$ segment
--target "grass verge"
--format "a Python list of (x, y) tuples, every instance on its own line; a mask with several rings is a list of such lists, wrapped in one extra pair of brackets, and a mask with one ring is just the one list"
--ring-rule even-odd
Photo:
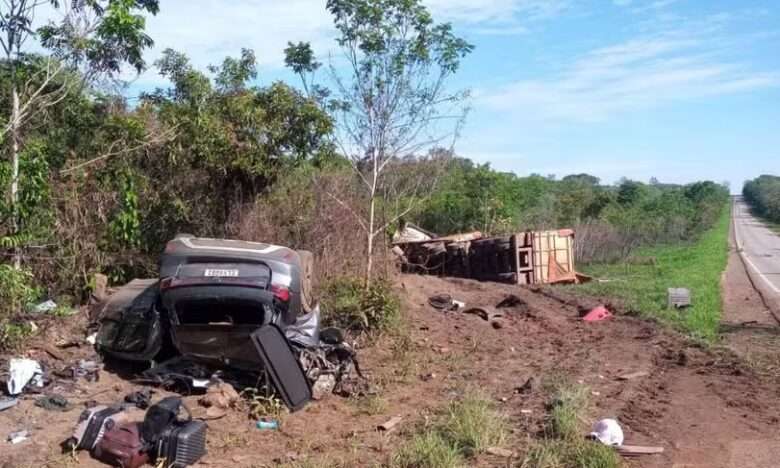
[(491, 447), (500, 447), (506, 440), (508, 429), (505, 417), (496, 410), (493, 402), (479, 392), (469, 391), (461, 399), (451, 402), (444, 413), (431, 425), (419, 428), (393, 455), (389, 464), (389, 468), (458, 468), (472, 465), (466, 460), (484, 451)]
[[(617, 264), (587, 266), (583, 271), (597, 278), (610, 280), (606, 282), (595, 281), (575, 287), (580, 291), (590, 295), (617, 297), (623, 300), (628, 308), (642, 316), (659, 319), (671, 323), (695, 338), (710, 342), (716, 338), (722, 310), (721, 276), (726, 267), (728, 258), (728, 237), (730, 217), (729, 210), (725, 207), (718, 222), (696, 242), (684, 245), (663, 246), (641, 249), (634, 256), (636, 261)], [(671, 287), (685, 287), (691, 290), (693, 306), (680, 311), (667, 309), (667, 289)]]
[(621, 466), (620, 458), (613, 448), (585, 439), (584, 435), (587, 425), (585, 421), (589, 405), (589, 392), (586, 386), (570, 384), (564, 381), (558, 381), (550, 385), (552, 393), (549, 406), (549, 412), (544, 439), (532, 445), (519, 466), (523, 468), (617, 468)]

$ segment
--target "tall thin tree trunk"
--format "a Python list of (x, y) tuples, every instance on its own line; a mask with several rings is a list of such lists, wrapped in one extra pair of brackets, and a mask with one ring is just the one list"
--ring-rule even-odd
[(372, 282), (373, 258), (374, 229), (375, 219), (375, 196), (372, 189), (372, 192), (369, 207), (369, 214), (367, 240), (367, 251), (366, 274), (366, 288), (370, 287)]
[[(12, 170), (12, 175), (10, 191), (10, 200), (12, 211), (12, 230), (14, 235), (19, 233), (18, 189), (19, 173), (20, 130), (20, 108), (18, 91), (15, 82), (12, 86), (12, 96), (11, 135), (12, 143), (11, 148)], [(20, 269), (21, 265), (21, 253), (18, 246), (14, 246), (13, 264), (16, 269)]]

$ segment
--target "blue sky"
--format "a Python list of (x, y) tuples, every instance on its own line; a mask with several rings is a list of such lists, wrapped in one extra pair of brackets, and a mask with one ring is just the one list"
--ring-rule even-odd
[[(459, 154), (522, 175), (533, 173), (562, 175), (588, 171), (610, 184), (623, 176), (645, 181), (654, 176), (665, 182), (686, 182), (702, 179), (731, 182), (733, 192), (740, 189), (743, 181), (763, 173), (780, 173), (780, 2), (773, 0), (706, 1), (694, 0), (426, 0), (436, 19), (453, 22), (458, 33), (477, 46), (474, 52), (465, 62), (451, 86), (472, 89), (472, 110), (456, 149)], [(231, 0), (163, 0), (158, 16), (149, 20), (149, 32), (157, 44), (147, 57), (151, 62), (166, 46), (188, 53), (199, 67), (218, 62), (226, 55), (237, 55), (242, 47), (254, 48), (260, 63), (258, 82), (265, 85), (276, 79), (295, 80), (282, 67), (282, 50), (288, 40), (310, 41), (323, 56), (333, 49), (333, 31), (324, 0)], [(134, 81), (130, 93), (164, 84), (152, 70)]]

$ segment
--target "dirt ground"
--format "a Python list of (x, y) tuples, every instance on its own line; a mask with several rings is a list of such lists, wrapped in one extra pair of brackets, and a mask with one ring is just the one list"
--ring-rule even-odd
[[(702, 348), (655, 324), (620, 314), (610, 321), (587, 323), (578, 320), (578, 300), (555, 294), (556, 298), (515, 286), (409, 275), (401, 277), (399, 286), (411, 332), (405, 341), (387, 338), (360, 351), (360, 363), (380, 393), (373, 399), (356, 400), (330, 396), (293, 414), (283, 416), (281, 431), (259, 431), (244, 411), (236, 410), (221, 419), (208, 422), (208, 454), (198, 466), (221, 467), (262, 467), (307, 460), (314, 466), (335, 465), (361, 467), (385, 462), (415, 425), (422, 422), (470, 387), (487, 392), (510, 419), (512, 434), (505, 447), (522, 453), (544, 425), (546, 394), (538, 389), (526, 395), (513, 392), (531, 376), (540, 381), (562, 374), (591, 388), (593, 404), (588, 420), (615, 416), (623, 425), (627, 444), (664, 446), (665, 453), (627, 461), (627, 466), (697, 468), (775, 467), (780, 453), (780, 388), (772, 374), (743, 359), (727, 347)], [(101, 466), (85, 453), (62, 455), (59, 445), (71, 431), (85, 400), (112, 403), (139, 387), (114, 373), (103, 371), (98, 382), (59, 383), (50, 390), (63, 393), (77, 405), (67, 413), (49, 412), (34, 406), (30, 395), (18, 406), (0, 413), (0, 468), (25, 467)], [(437, 311), (427, 304), (428, 296), (445, 292), (470, 305), (495, 305), (509, 293), (519, 296), (526, 304), (504, 310), (504, 327), (496, 329), (478, 316)], [(60, 350), (63, 360), (57, 360), (41, 350), (31, 350), (26, 354), (56, 368), (95, 354), (88, 346)], [(70, 336), (83, 336), (83, 320), (73, 319), (67, 329), (47, 333), (49, 345)], [(33, 433), (29, 441), (12, 446), (4, 440), (6, 433), (25, 428)], [(394, 416), (404, 417), (399, 431), (379, 433), (376, 426)], [(474, 461), (475, 466), (511, 466), (506, 460), (484, 454)], [(741, 291), (727, 288), (727, 304), (742, 304)], [(646, 377), (623, 381), (617, 376), (638, 371), (648, 372)], [(755, 318), (726, 315), (735, 325)], [(197, 408), (197, 395), (185, 398), (190, 407)], [(726, 330), (735, 336), (743, 332)]]

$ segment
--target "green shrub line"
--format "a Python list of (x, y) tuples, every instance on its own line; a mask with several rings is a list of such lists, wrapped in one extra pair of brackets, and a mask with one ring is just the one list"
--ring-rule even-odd
[[(598, 279), (610, 280), (605, 282), (595, 281), (575, 287), (577, 291), (590, 295), (614, 297), (621, 299), (630, 311), (643, 317), (655, 319), (671, 324), (696, 339), (711, 342), (717, 338), (722, 309), (721, 276), (726, 267), (728, 259), (728, 238), (730, 215), (728, 207), (724, 206), (717, 223), (697, 240), (688, 244), (666, 245), (638, 250), (633, 257), (624, 263), (614, 264), (588, 265), (584, 267), (584, 271)], [(676, 310), (667, 308), (667, 288), (682, 287), (691, 289), (692, 307)]]
[(743, 193), (746, 200), (757, 214), (773, 223), (780, 223), (780, 177), (769, 175), (762, 175), (744, 184)]

